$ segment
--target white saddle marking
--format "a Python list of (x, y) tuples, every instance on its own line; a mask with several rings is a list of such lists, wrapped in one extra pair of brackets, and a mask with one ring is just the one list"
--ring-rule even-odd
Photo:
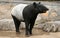
[(16, 6), (12, 9), (12, 11), (11, 12), (13, 16), (14, 16), (18, 19), (20, 20), (24, 20), (23, 17), (23, 13), (22, 15), (23, 9), (29, 4), (20, 4)]

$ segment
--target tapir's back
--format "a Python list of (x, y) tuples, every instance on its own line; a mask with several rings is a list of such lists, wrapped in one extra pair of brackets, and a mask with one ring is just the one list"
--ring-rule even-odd
[(20, 4), (16, 6), (12, 9), (11, 13), (12, 11), (12, 15), (14, 15), (17, 19), (21, 20), (25, 20), (23, 18), (23, 13), (22, 15), (23, 9), (28, 5), (26, 4)]

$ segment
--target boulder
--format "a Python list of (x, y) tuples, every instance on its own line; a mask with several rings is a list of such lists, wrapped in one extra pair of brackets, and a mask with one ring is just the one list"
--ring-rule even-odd
[(38, 26), (39, 28), (47, 32), (60, 32), (60, 21), (52, 21), (54, 22), (50, 21), (52, 22), (47, 22), (41, 25), (40, 23)]
[(0, 22), (0, 30), (15, 30), (15, 28), (14, 23), (12, 19), (1, 19)]
[[(1, 19), (0, 22), (0, 30), (15, 30), (15, 26), (13, 20), (14, 19)], [(25, 23), (23, 22), (21, 22), (20, 26), (22, 27), (20, 28), (25, 28)]]

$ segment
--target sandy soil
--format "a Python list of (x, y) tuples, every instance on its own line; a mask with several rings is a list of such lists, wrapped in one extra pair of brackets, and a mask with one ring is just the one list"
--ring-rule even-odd
[(48, 33), (43, 31), (39, 29), (33, 29), (33, 35), (29, 37), (26, 37), (25, 34), (25, 29), (21, 29), (20, 31), (22, 32), (20, 34), (16, 34), (16, 32), (14, 31), (0, 31), (0, 38), (60, 38), (60, 32), (56, 32), (54, 33), (52, 32)]

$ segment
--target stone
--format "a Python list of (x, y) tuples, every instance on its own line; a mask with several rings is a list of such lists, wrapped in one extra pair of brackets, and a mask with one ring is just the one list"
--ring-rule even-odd
[(40, 29), (43, 28), (42, 30), (46, 31), (47, 32), (59, 32), (60, 30), (60, 21), (55, 21), (51, 22), (47, 22), (43, 25), (41, 25), (39, 24), (38, 26)]
[[(1, 19), (0, 22), (0, 30), (11, 30), (11, 31), (15, 30), (15, 26), (13, 20), (14, 19)], [(20, 26), (20, 30), (22, 28), (25, 28), (25, 23), (23, 22), (21, 22)]]
[(1, 19), (0, 22), (0, 30), (15, 30), (15, 28), (14, 23), (12, 19)]

